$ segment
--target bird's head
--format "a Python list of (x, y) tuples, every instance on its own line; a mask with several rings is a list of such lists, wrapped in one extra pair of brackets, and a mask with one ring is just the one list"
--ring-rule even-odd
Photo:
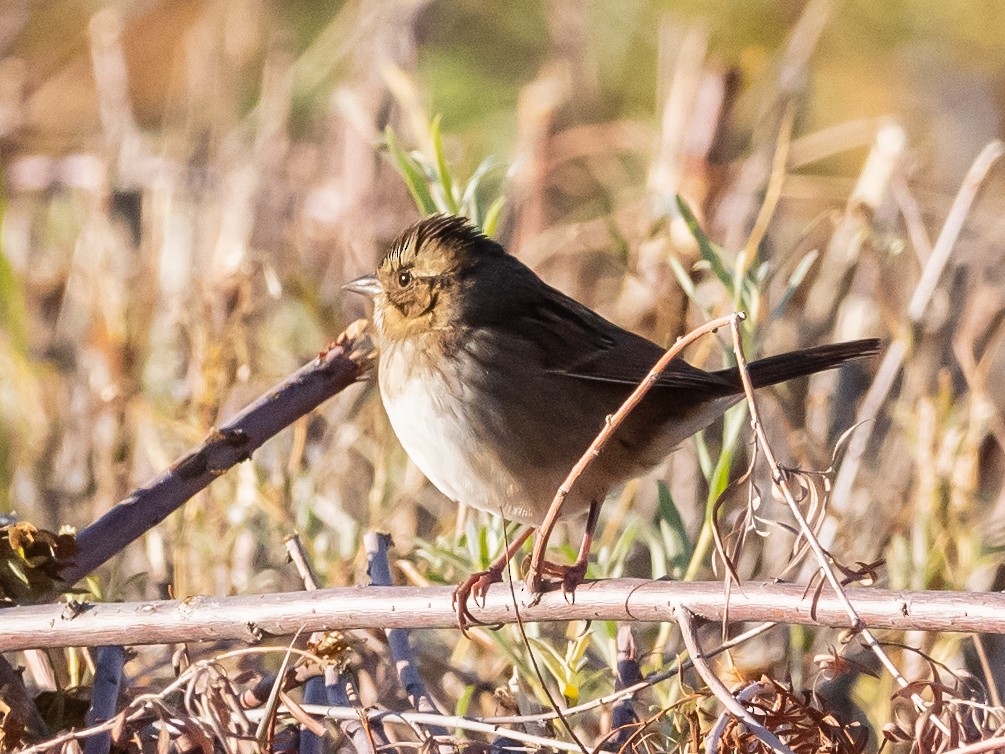
[(493, 259), (508, 256), (500, 245), (486, 236), (465, 218), (451, 215), (437, 215), (419, 221), (402, 232), (393, 243), (374, 274), (362, 277), (345, 284), (345, 289), (372, 297), (374, 304), (374, 321), (381, 339), (399, 340), (433, 330), (447, 329), (463, 318), (464, 302), (473, 293), (471, 281), (476, 269)]

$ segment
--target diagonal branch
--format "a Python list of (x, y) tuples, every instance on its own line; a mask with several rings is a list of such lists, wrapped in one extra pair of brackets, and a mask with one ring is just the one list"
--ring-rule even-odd
[[(816, 535), (803, 514), (787, 481), (787, 476), (778, 462), (769, 444), (761, 422), (752, 384), (742, 346), (742, 339), (739, 324), (744, 315), (737, 313), (731, 316), (730, 323), (734, 354), (749, 409), (751, 428), (769, 466), (774, 487), (782, 494), (806, 542), (814, 554), (820, 568), (846, 613), (851, 629), (861, 635), (862, 639), (902, 689), (908, 687), (909, 683), (889, 657), (862, 619), (848, 598), (833, 566), (830, 556), (825, 552)], [(917, 693), (911, 693), (911, 699), (919, 710), (928, 706)], [(942, 729), (943, 725), (937, 718), (933, 718), (934, 723)]]
[(166, 471), (148, 484), (134, 492), (77, 535), (78, 554), (73, 562), (62, 569), (60, 575), (64, 582), (72, 584), (108, 560), (161, 521), (234, 465), (250, 458), (252, 453), (267, 440), (329, 398), (365, 376), (373, 358), (372, 346), (364, 333), (366, 321), (358, 320), (350, 325), (327, 350), (218, 429), (214, 429), (203, 445), (176, 462)]
[(561, 513), (564, 502), (578, 480), (600, 453), (619, 426), (657, 382), (672, 360), (681, 354), (686, 347), (699, 338), (731, 323), (733, 314), (712, 320), (698, 327), (679, 339), (660, 359), (615, 413), (609, 416), (603, 428), (570, 472), (559, 488), (535, 539), (530, 567), (526, 580), (533, 594), (541, 592), (541, 578), (548, 541)]
[[(682, 606), (675, 610), (675, 615), (680, 628), (683, 640), (695, 669), (712, 693), (728, 712), (743, 722), (756, 737), (777, 752), (784, 754), (795, 754), (774, 733), (763, 726), (749, 713), (718, 677), (707, 662), (698, 642), (697, 632), (693, 612)], [(707, 740), (706, 751), (712, 752), (711, 733)]]

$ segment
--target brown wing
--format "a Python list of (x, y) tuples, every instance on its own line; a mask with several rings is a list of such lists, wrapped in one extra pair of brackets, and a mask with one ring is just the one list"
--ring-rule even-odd
[[(503, 297), (480, 291), (472, 299), (478, 309), (467, 311), (467, 323), (502, 331), (511, 337), (521, 339), (540, 354), (547, 373), (571, 378), (632, 386), (641, 381), (664, 353), (664, 349), (652, 342), (612, 323), (587, 307), (544, 283), (516, 259), (507, 257), (493, 262), (510, 268), (496, 280), (505, 280), (507, 289)], [(657, 388), (672, 390), (684, 389), (711, 398), (736, 393), (736, 384), (722, 376), (704, 371), (676, 358), (661, 376)], [(478, 285), (493, 284), (490, 276), (480, 276)], [(478, 307), (477, 302), (492, 300), (492, 306)]]

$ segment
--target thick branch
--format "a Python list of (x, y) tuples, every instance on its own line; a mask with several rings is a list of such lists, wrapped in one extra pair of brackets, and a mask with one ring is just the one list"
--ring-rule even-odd
[[(232, 597), (194, 597), (184, 600), (85, 605), (83, 611), (67, 610), (65, 605), (38, 605), (5, 609), (0, 624), (0, 651), (37, 647), (89, 646), (119, 644), (144, 644), (227, 639), (255, 641), (269, 635), (290, 636), (297, 632), (373, 628), (455, 628), (457, 620), (451, 602), (453, 587), (384, 587), (372, 586)], [(524, 622), (587, 620), (661, 622), (674, 620), (674, 606), (685, 606), (698, 618), (720, 622), (726, 613), (722, 582), (676, 582), (635, 579), (613, 579), (583, 584), (575, 593), (575, 604), (568, 604), (560, 592), (550, 591), (533, 607), (523, 583), (514, 585)], [(915, 592), (851, 588), (845, 592), (865, 626), (880, 629), (1005, 633), (1005, 593)], [(846, 607), (828, 590), (817, 599), (815, 620), (811, 615), (813, 596), (805, 596), (801, 585), (749, 583), (729, 597), (730, 622), (765, 621), (847, 628)], [(508, 584), (490, 587), (485, 608), (472, 606), (473, 617), (488, 624), (516, 622)]]
[(203, 445), (176, 462), (166, 471), (144, 487), (136, 491), (78, 534), (77, 541), (79, 551), (74, 562), (60, 571), (65, 583), (72, 584), (105, 562), (166, 517), (234, 465), (250, 458), (253, 451), (284, 428), (357, 380), (364, 374), (372, 358), (372, 348), (363, 333), (366, 322), (358, 321), (350, 326), (329, 349), (213, 432)]

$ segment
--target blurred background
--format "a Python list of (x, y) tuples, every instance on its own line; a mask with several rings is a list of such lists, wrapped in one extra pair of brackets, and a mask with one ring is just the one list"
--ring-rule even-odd
[[(964, 180), (982, 148), (1005, 135), (1005, 6), (997, 2), (824, 0), (447, 2), (283, 0), (5, 0), (0, 9), (0, 509), (43, 527), (84, 526), (200, 441), (217, 425), (312, 357), (368, 308), (340, 284), (372, 270), (392, 238), (420, 215), (387, 145), (387, 126), (419, 167), (434, 165), (439, 128), (448, 173), (481, 209), (504, 197), (495, 235), (550, 282), (621, 324), (665, 344), (698, 322), (741, 306), (751, 312), (749, 347), (766, 353), (845, 338), (877, 336), (903, 349), (877, 402), (861, 467), (818, 523), (837, 556), (850, 562), (885, 560), (880, 583), (907, 588), (1002, 589), (1000, 548), (1005, 539), (1002, 325), (1005, 278), (1005, 182), (1000, 166)], [(100, 572), (107, 599), (299, 589), (282, 537), (299, 530), (324, 585), (361, 583), (361, 533), (376, 527), (395, 536), (402, 583), (454, 583), (501, 543), (499, 523), (455, 508), (425, 481), (397, 445), (372, 387), (353, 387), (267, 444)], [(631, 485), (606, 504), (594, 575), (711, 576), (706, 510), (747, 456), (742, 415), (678, 450), (650, 478)], [(783, 463), (823, 470), (880, 365), (876, 362), (767, 393), (762, 409)], [(782, 505), (766, 499), (751, 523), (741, 491), (719, 516), (725, 529), (768, 531), (736, 555), (741, 576), (767, 578), (782, 572), (792, 543)], [(737, 674), (767, 671), (811, 684), (810, 649), (835, 641), (832, 633), (799, 632), (735, 657)], [(516, 661), (494, 645), (457, 644), (451, 632), (426, 632), (423, 646), (451, 645), (459, 687), (488, 683)], [(917, 289), (960, 186), (987, 183), (976, 202), (956, 215), (962, 222), (933, 295), (917, 299)], [(600, 626), (584, 663), (569, 671), (586, 694), (610, 688), (613, 628)], [(677, 193), (692, 207), (736, 285), (716, 274), (680, 218)], [(929, 635), (907, 639), (946, 662), (965, 662), (967, 642)], [(889, 679), (864, 678), (855, 691), (879, 720), (888, 715)], [(692, 350), (690, 361), (716, 367), (726, 357), (714, 338)], [(640, 644), (677, 651), (662, 633)], [(479, 680), (474, 658), (491, 656)]]

